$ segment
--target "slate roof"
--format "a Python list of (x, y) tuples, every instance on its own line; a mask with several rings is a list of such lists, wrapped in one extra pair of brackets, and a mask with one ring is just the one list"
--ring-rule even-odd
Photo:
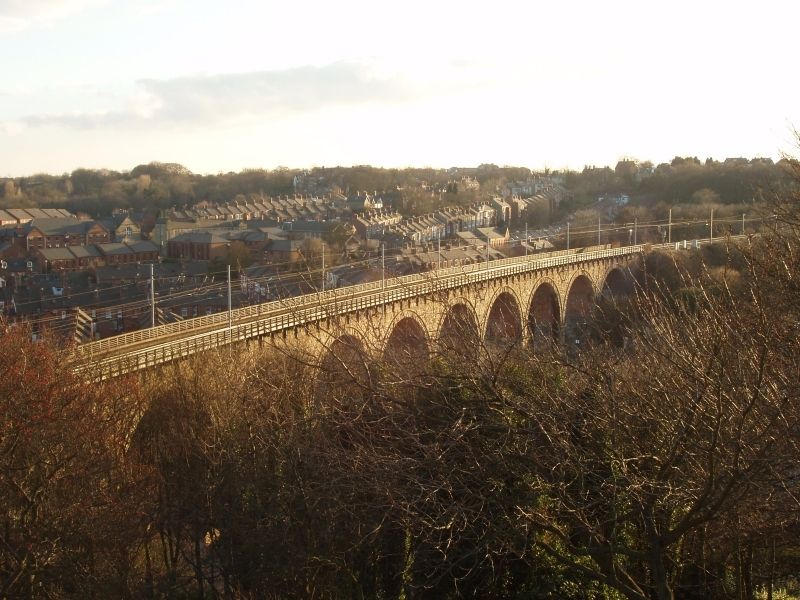
[(76, 257), (70, 250), (69, 248), (48, 248), (39, 250), (40, 255), (47, 261), (62, 260), (72, 260)]
[(135, 241), (124, 242), (135, 252), (159, 252), (159, 246), (153, 242), (148, 240), (133, 240)]
[(69, 248), (75, 257), (80, 258), (89, 258), (100, 257), (101, 253), (95, 245), (91, 245), (89, 246), (73, 246)]
[(46, 235), (85, 235), (96, 223), (108, 231), (103, 225), (94, 221), (83, 221), (72, 218), (44, 218), (33, 220), (25, 224), (25, 231), (30, 232), (34, 227)]
[(32, 220), (33, 218), (28, 212), (23, 209), (10, 209), (12, 208), (6, 210), (10, 214), (15, 218), (21, 222), (26, 222)]
[(292, 221), (283, 223), (282, 226), (284, 230), (292, 232), (305, 233), (328, 233), (334, 229), (340, 223), (329, 221), (330, 222), (312, 221)]
[(273, 239), (268, 247), (268, 251), (283, 252), (291, 252), (296, 251), (302, 246), (302, 242), (294, 240), (280, 239)]
[(133, 250), (127, 245), (123, 243), (110, 243), (106, 244), (101, 244), (97, 246), (104, 255), (119, 255), (132, 254)]
[(186, 242), (202, 244), (224, 244), (228, 243), (228, 240), (218, 234), (206, 231), (194, 231), (192, 232), (182, 233), (170, 239), (169, 242)]
[(41, 209), (35, 208), (29, 208), (24, 210), (35, 219), (53, 218)]

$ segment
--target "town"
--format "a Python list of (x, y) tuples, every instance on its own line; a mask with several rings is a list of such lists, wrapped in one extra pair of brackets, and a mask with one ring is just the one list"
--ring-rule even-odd
[[(231, 301), (233, 308), (318, 290), (335, 288), (390, 277), (553, 249), (542, 226), (535, 237), (520, 235), (534, 210), (551, 214), (569, 194), (561, 176), (541, 175), (509, 183), (495, 193), (481, 194), (479, 181), (467, 175), (436, 186), (421, 180), (413, 190), (343, 192), (301, 173), (292, 178), (296, 193), (272, 197), (262, 194), (239, 195), (226, 202), (199, 201), (191, 205), (160, 210), (116, 208), (106, 217), (56, 208), (0, 208), (0, 280), (2, 308), (11, 321), (29, 321), (35, 335), (48, 331), (79, 342), (230, 309), (226, 288), (231, 271), (235, 283)], [(434, 198), (435, 211), (414, 215), (402, 209), (403, 196)], [(472, 201), (459, 205), (447, 200), (457, 188)]]
[(0, 600), (463, 600), (800, 600), (800, 84), (795, 73), (800, 2), (453, 2), (101, 0), (0, 0), (0, 342)]

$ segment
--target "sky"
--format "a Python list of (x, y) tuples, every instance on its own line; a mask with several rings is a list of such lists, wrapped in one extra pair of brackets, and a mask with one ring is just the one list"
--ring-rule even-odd
[(200, 174), (263, 168), (349, 165), (463, 167), (485, 163), (555, 169), (614, 164), (623, 156), (660, 163), (678, 155), (720, 159), (734, 156), (779, 158), (797, 150), (793, 129), (800, 129), (800, 80), (797, 76), (797, 24), (800, 20), (800, 3), (787, 0), (596, 1), (470, 0), (341, 1), (213, 0), (0, 0), (0, 177), (69, 172), (79, 167), (127, 170), (150, 161), (177, 162)]

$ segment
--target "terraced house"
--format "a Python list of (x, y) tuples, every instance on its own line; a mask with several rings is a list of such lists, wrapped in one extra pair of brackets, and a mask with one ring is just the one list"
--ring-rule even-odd
[(85, 221), (69, 218), (43, 218), (41, 219), (34, 219), (24, 225), (21, 231), (21, 238), (27, 250), (49, 248), (57, 248), (71, 246), (83, 246), (95, 244), (102, 244), (110, 242), (111, 235), (109, 230), (99, 222), (93, 221)]
[(159, 261), (158, 246), (149, 240), (132, 240), (130, 241), (82, 246), (70, 246), (50, 248), (41, 248), (36, 250), (36, 258), (42, 271), (80, 270), (92, 267), (154, 262)]

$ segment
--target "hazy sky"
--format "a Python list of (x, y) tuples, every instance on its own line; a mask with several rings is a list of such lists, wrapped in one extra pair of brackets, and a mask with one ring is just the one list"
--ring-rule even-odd
[(0, 176), (67, 172), (79, 167), (127, 169), (148, 161), (179, 162), (199, 173), (258, 167), (369, 164), (387, 166), (475, 166), (484, 161), (535, 168), (614, 164), (622, 155), (662, 162), (676, 155), (722, 158), (729, 156), (772, 156), (793, 151), (792, 126), (800, 127), (800, 86), (797, 39), (800, 5), (797, 1), (638, 1), (424, 0), (387, 1), (167, 0), (0, 0)]

